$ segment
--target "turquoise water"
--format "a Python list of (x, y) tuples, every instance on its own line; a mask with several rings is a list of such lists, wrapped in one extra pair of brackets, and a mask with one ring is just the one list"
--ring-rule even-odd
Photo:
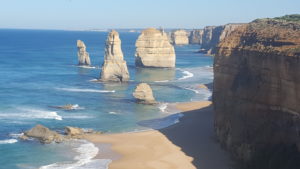
[[(0, 168), (6, 169), (23, 168), (35, 168), (57, 162), (74, 161), (74, 156), (81, 153), (73, 150), (82, 144), (77, 143), (40, 145), (37, 141), (22, 141), (17, 139), (17, 135), (37, 124), (42, 124), (56, 131), (63, 131), (64, 126), (73, 126), (113, 133), (143, 130), (168, 126), (176, 121), (179, 116), (175, 115), (165, 118), (171, 109), (165, 109), (169, 103), (208, 99), (210, 92), (197, 88), (198, 84), (212, 82), (212, 58), (195, 52), (200, 46), (175, 46), (177, 58), (176, 63), (176, 69), (150, 69), (136, 68), (134, 64), (135, 42), (139, 34), (120, 32), (124, 57), (127, 62), (131, 78), (131, 82), (120, 84), (98, 83), (92, 82), (99, 77), (104, 53), (104, 44), (108, 32), (59, 31), (33, 30), (0, 30), (0, 75)], [(156, 98), (161, 104), (156, 106), (136, 104), (131, 93), (139, 82), (146, 82), (150, 84)], [(76, 42), (78, 38), (85, 42), (94, 68), (85, 68), (77, 67), (77, 51)], [(79, 109), (71, 111), (58, 110), (50, 107), (66, 104), (78, 104)]]

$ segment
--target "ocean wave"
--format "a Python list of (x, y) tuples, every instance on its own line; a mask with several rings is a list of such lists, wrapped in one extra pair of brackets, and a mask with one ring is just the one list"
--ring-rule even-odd
[(114, 112), (112, 111), (107, 113), (114, 115), (120, 114), (121, 113)]
[(72, 92), (85, 92), (100, 93), (113, 93), (116, 91), (114, 90), (105, 90), (89, 89), (73, 88), (57, 88), (55, 89), (60, 90)]
[(8, 112), (4, 113), (0, 113), (0, 118), (9, 119), (49, 119), (62, 120), (62, 118), (61, 116), (56, 113), (58, 112), (42, 110), (38, 109), (30, 108), (17, 108), (17, 109), (19, 113), (12, 113)]
[(85, 140), (78, 140), (76, 141), (80, 143), (78, 147), (76, 147), (73, 149), (78, 155), (74, 157), (75, 162), (71, 163), (70, 162), (56, 163), (51, 164), (40, 167), (40, 169), (67, 169), (65, 168), (74, 169), (107, 169), (109, 164), (113, 160), (107, 159), (94, 159), (98, 153), (99, 151), (98, 147), (97, 147), (92, 143)]
[(67, 114), (62, 116), (64, 117), (62, 118), (67, 119), (90, 119), (95, 117), (91, 115), (87, 115), (75, 114)]
[(99, 69), (99, 67), (91, 66), (83, 66), (85, 65), (79, 66), (77, 64), (77, 67), (88, 69)]
[(92, 82), (98, 82), (100, 80), (98, 79), (92, 79), (88, 81)]
[(9, 136), (15, 139), (16, 139), (24, 135), (24, 133), (10, 133)]
[(177, 114), (172, 114), (166, 117), (157, 119), (147, 120), (142, 121), (138, 122), (138, 124), (144, 127), (145, 127), (157, 130), (160, 129), (165, 128), (174, 124), (178, 123), (180, 118), (184, 116), (183, 115), (182, 113), (175, 113)]
[(178, 80), (182, 80), (190, 78), (194, 76), (194, 74), (186, 70), (177, 69), (180, 70), (181, 70), (184, 75), (180, 78), (178, 78)]
[(170, 81), (168, 80), (161, 80), (159, 81), (155, 81), (153, 82), (160, 83), (165, 83)]
[(14, 139), (7, 139), (5, 140), (0, 140), (0, 144), (12, 144), (18, 142), (18, 140)]

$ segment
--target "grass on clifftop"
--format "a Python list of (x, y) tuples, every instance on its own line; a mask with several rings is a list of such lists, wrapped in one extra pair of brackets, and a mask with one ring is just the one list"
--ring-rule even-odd
[(291, 15), (287, 15), (280, 17), (276, 17), (273, 19), (280, 21), (295, 22), (300, 22), (300, 14), (293, 14)]

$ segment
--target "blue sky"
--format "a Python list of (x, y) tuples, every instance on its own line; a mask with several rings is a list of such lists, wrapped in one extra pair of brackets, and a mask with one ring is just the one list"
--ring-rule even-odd
[(117, 28), (134, 28), (157, 27), (161, 26), (165, 28), (200, 28), (209, 25), (220, 25), (228, 23), (234, 23), (249, 22), (257, 18), (272, 17), (280, 16), (288, 14), (300, 13), (300, 0), (204, 0), (112, 0), (1, 0), (0, 11), (0, 28), (58, 29), (94, 29)]

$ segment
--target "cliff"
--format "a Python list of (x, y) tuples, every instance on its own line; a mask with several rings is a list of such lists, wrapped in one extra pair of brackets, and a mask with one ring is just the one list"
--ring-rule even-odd
[(188, 37), (189, 33), (185, 30), (181, 30), (183, 29), (179, 30), (176, 30), (171, 33), (171, 42), (175, 45), (188, 45), (189, 43), (189, 37), (188, 39), (189, 35)]
[(210, 55), (212, 55), (216, 54), (216, 48), (219, 43), (220, 42), (225, 38), (231, 34), (235, 29), (244, 24), (225, 24), (227, 25), (219, 26), (208, 26), (204, 28), (202, 38), (202, 43), (201, 47), (200, 52)]
[(167, 34), (163, 31), (160, 31), (154, 28), (149, 28), (145, 30), (144, 30), (138, 38), (136, 42), (136, 47), (135, 62), (136, 66), (143, 67), (175, 67), (175, 61), (176, 59), (174, 47), (170, 44)]
[(78, 65), (83, 66), (83, 65), (87, 66), (91, 65), (89, 54), (86, 50), (86, 47), (83, 41), (79, 40), (77, 40), (77, 45), (78, 53), (77, 51), (78, 59), (78, 63), (79, 61)]
[(286, 16), (281, 18), (269, 19), (260, 19), (244, 25), (239, 26), (218, 44), (217, 52), (214, 63), (214, 83), (213, 98), (215, 113), (215, 129), (219, 140), (226, 148), (232, 152), (235, 157), (243, 162), (244, 167), (254, 169), (273, 169), (286, 168), (293, 169), (300, 166), (300, 66), (300, 23), (295, 20), (291, 21), (283, 18), (290, 18)]
[(192, 30), (189, 36), (189, 44), (202, 44), (202, 41), (203, 31), (204, 33), (203, 29), (194, 29), (196, 30)]
[(114, 30), (112, 30), (109, 34), (106, 41), (105, 53), (104, 62), (102, 66), (102, 69), (100, 77), (101, 81), (108, 81), (121, 82), (128, 81), (129, 79), (129, 74), (127, 66), (126, 61), (124, 61), (123, 54), (121, 48), (121, 40), (120, 40), (118, 32)]

